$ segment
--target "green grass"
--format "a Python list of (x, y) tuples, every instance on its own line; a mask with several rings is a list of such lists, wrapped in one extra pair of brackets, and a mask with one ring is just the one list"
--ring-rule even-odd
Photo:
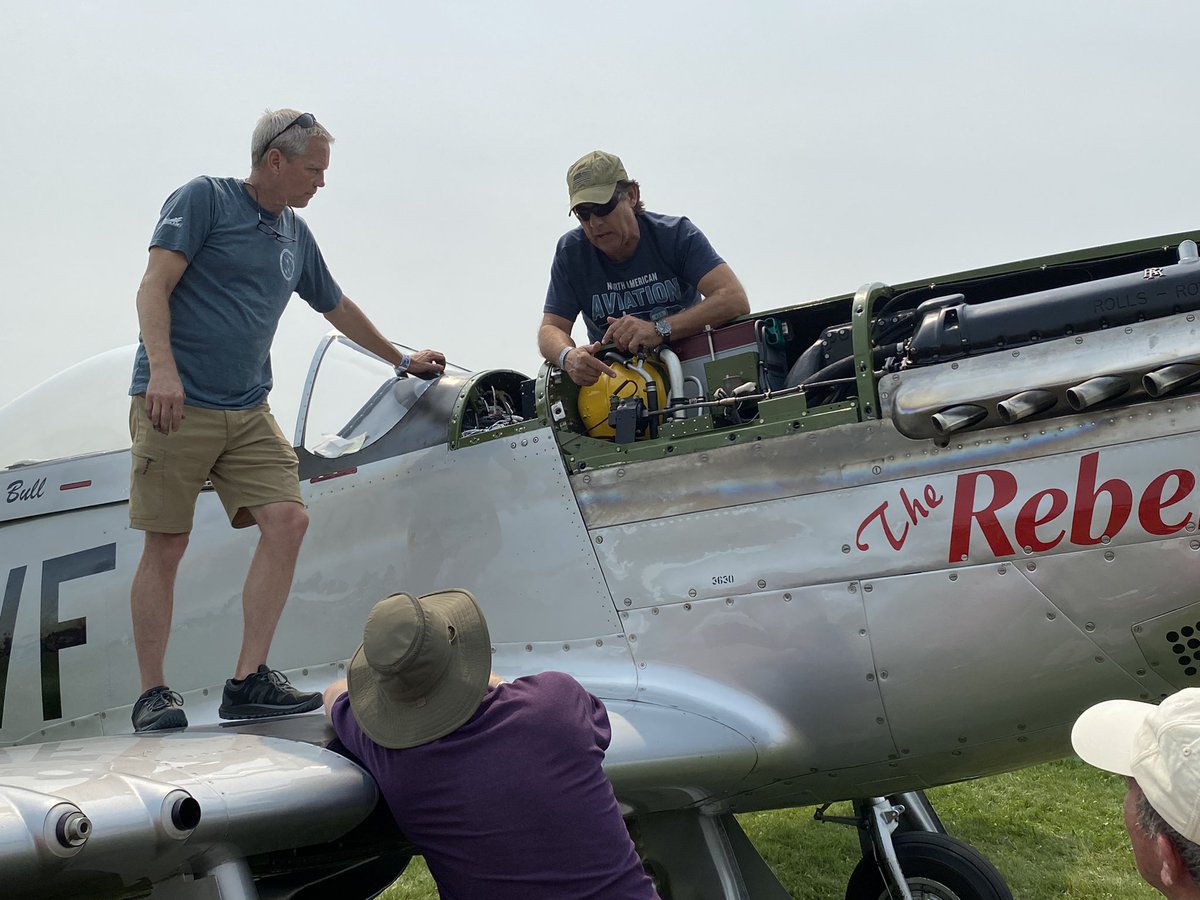
[[(929, 796), (950, 834), (970, 843), (987, 855), (1007, 880), (1016, 900), (1153, 900), (1160, 897), (1136, 873), (1121, 816), (1121, 803), (1125, 790), (1124, 779), (1102, 773), (1075, 760), (1062, 760), (1008, 774), (930, 790)], [(795, 900), (840, 900), (859, 853), (857, 837), (851, 828), (814, 822), (811, 807), (743, 815), (738, 818), (746, 832)], [(383, 896), (387, 900), (437, 900), (437, 892), (422, 860), (415, 859), (406, 872)], [(849, 815), (849, 804), (832, 808), (831, 813)]]

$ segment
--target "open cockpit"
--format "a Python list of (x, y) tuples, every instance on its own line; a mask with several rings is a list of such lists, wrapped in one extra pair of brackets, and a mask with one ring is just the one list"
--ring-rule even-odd
[[(1200, 255), (1188, 233), (983, 269), (897, 286), (871, 283), (854, 293), (764, 312), (680, 341), (646, 356), (604, 355), (619, 375), (580, 389), (554, 366), (545, 365), (534, 379), (509, 369), (447, 375), (435, 383), (393, 378), (385, 364), (360, 353), (346, 354), (346, 340), (331, 335), (315, 359), (298, 419), (296, 445), (324, 461), (366, 453), (390, 431), (410, 432), (405, 448), (445, 442), (453, 450), (550, 426), (570, 472), (879, 419), (887, 421), (904, 437), (944, 444), (970, 433), (1153, 399), (1200, 385), (1200, 364), (1194, 320), (1200, 305)], [(340, 348), (335, 372), (321, 360), (332, 345)], [(364, 400), (346, 405), (351, 393)]]
[(887, 420), (906, 438), (945, 444), (970, 432), (1083, 413), (1182, 393), (1200, 385), (1200, 361), (1195, 322), (1200, 303), (1200, 255), (1191, 235), (1183, 234), (1023, 262), (896, 286), (870, 283), (854, 294), (768, 311), (681, 341), (645, 357), (604, 356), (620, 375), (581, 389), (548, 364), (535, 379), (520, 381), (514, 373), (476, 376), (464, 408), (494, 409), (490, 415), (451, 422), (451, 446), (549, 424), (571, 472), (877, 419)]
[[(894, 286), (871, 282), (851, 294), (760, 312), (642, 357), (605, 354), (620, 376), (580, 389), (554, 366), (544, 365), (535, 377), (504, 369), (475, 372), (454, 368), (435, 381), (394, 377), (390, 366), (335, 333), (324, 337), (311, 361), (295, 421), (294, 438), (304, 477), (318, 477), (387, 456), (442, 445), (454, 450), (550, 427), (569, 473), (881, 419), (907, 439), (944, 445), (985, 429), (1014, 427), (1167, 397), (1200, 388), (1200, 341), (1195, 319), (1200, 307), (1200, 258), (1194, 241), (1200, 234), (1184, 233), (981, 269)], [(33, 410), (60, 407), (83, 386), (95, 394), (101, 371), (128, 371), (124, 349), (82, 364), (4, 408), (5, 437), (15, 448), (26, 435), (61, 445), (65, 452), (13, 449), (0, 464), (9, 466), (125, 448), (121, 392), (110, 405), (88, 404), (88, 410), (105, 428), (80, 427), (76, 416), (56, 430), (19, 424)], [(79, 445), (81, 434), (104, 434), (95, 447)]]

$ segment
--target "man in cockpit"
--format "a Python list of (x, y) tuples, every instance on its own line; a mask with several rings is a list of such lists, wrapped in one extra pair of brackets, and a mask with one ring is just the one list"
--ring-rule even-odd
[(135, 732), (186, 727), (182, 697), (167, 686), (163, 665), (171, 625), (175, 579), (189, 539), (197, 497), (207, 481), (212, 484), (234, 527), (259, 526), (259, 540), (244, 584), (242, 645), (233, 678), (225, 683), (219, 716), (237, 720), (317, 709), (322, 695), (297, 691), (282, 674), (267, 667), (267, 655), (290, 588), (308, 517), (299, 489), (297, 457), (270, 412), (265, 399), (273, 383), (269, 353), (280, 316), (294, 291), (347, 337), (395, 365), (398, 373), (432, 377), (443, 372), (445, 356), (434, 349), (402, 354), (381, 333), (335, 282), (306, 223), (297, 214), (323, 185), (333, 137), (311, 114), (280, 108), (261, 116), (251, 137), (251, 173), (246, 179), (199, 176), (174, 192), (165, 203), (150, 243), (148, 264), (136, 295), (140, 335), (131, 388), (132, 473), (129, 510), (131, 527), (145, 532), (144, 548), (131, 588), (133, 635), (143, 691), (132, 709)]
[[(615, 377), (615, 372), (595, 355), (603, 343), (613, 343), (620, 352), (636, 353), (719, 326), (750, 311), (746, 293), (730, 266), (716, 253), (703, 233), (686, 218), (648, 212), (641, 198), (639, 182), (630, 179), (619, 157), (603, 151), (592, 151), (568, 168), (569, 211), (581, 224), (558, 240), (537, 344), (542, 355), (581, 386), (594, 384), (602, 373)], [(587, 326), (589, 344), (577, 347), (570, 336), (575, 320), (581, 313)]]

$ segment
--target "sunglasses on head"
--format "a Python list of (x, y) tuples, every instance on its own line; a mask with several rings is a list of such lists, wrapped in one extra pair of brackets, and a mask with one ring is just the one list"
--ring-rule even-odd
[(270, 148), (271, 144), (292, 127), (309, 128), (318, 123), (314, 115), (306, 112), (298, 116), (287, 125), (275, 134), (264, 146), (264, 152)]
[(574, 208), (573, 212), (581, 222), (588, 222), (593, 215), (602, 218), (612, 213), (621, 200), (624, 199), (625, 194), (621, 192), (615, 192), (611, 200), (603, 205), (591, 204), (581, 204)]

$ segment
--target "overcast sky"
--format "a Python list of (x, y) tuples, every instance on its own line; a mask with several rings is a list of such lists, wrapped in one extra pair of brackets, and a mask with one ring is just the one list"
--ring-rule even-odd
[[(5, 174), (0, 205), (0, 271), (9, 295), (0, 330), (0, 406), (76, 361), (137, 340), (134, 296), (160, 205), (174, 188), (197, 174), (246, 176), (251, 129), (266, 106), (312, 111), (336, 136), (326, 187), (304, 212), (339, 283), (390, 337), (417, 347), (438, 347), (467, 368), (507, 367), (537, 373), (536, 337), (555, 240), (569, 227), (564, 172), (573, 159), (597, 147), (620, 154), (651, 210), (691, 216), (745, 283), (754, 310), (849, 292), (870, 281), (894, 282), (1193, 227), (1199, 120), (1193, 101), (1198, 72), (1194, 2), (969, 2), (609, 2), (217, 2), (0, 0), (0, 144)], [(276, 397), (295, 398), (313, 345), (328, 325), (297, 298), (285, 315), (276, 344)]]

